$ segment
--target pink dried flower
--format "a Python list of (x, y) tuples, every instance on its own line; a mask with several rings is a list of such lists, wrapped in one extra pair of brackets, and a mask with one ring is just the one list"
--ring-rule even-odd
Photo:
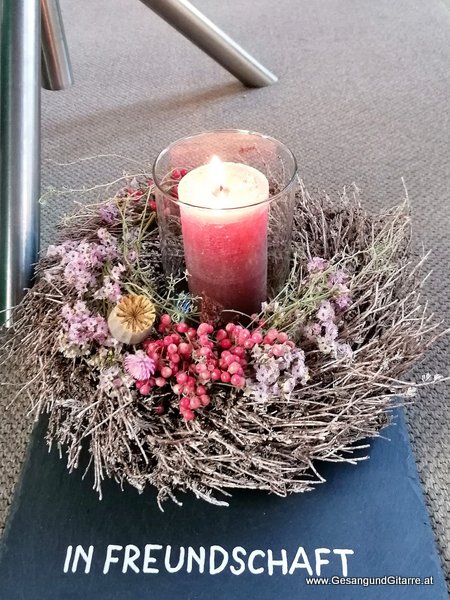
[(322, 272), (326, 269), (327, 269), (329, 265), (328, 261), (322, 258), (318, 257), (313, 257), (307, 264), (307, 269), (309, 273), (315, 273)]
[(317, 312), (317, 319), (322, 322), (334, 321), (335, 317), (335, 313), (334, 309), (332, 305), (329, 301), (322, 301)]
[(132, 250), (129, 250), (126, 256), (128, 262), (132, 264), (134, 264), (137, 260), (138, 256), (136, 251)]
[(127, 373), (137, 381), (147, 380), (154, 374), (156, 365), (154, 360), (146, 355), (143, 351), (139, 350), (134, 354), (128, 354), (124, 359), (124, 366)]
[(112, 203), (110, 203), (103, 206), (99, 209), (99, 215), (101, 220), (107, 224), (113, 224), (115, 220), (119, 215), (118, 209), (116, 205)]
[(351, 297), (348, 293), (343, 295), (339, 296), (334, 300), (334, 302), (336, 306), (339, 310), (344, 311), (348, 309), (352, 303)]
[(330, 274), (328, 280), (329, 283), (332, 287), (344, 284), (349, 280), (349, 276), (347, 272), (341, 269), (337, 269), (337, 270)]
[(314, 342), (321, 333), (321, 326), (319, 323), (309, 322), (304, 326), (303, 330), (303, 334), (306, 339), (311, 342)]
[(103, 344), (108, 335), (108, 328), (106, 320), (100, 315), (92, 315), (84, 302), (78, 300), (73, 307), (68, 304), (63, 305), (61, 311), (61, 315), (63, 319), (62, 327), (66, 333), (69, 343), (81, 346), (94, 341)]
[(108, 300), (113, 303), (116, 304), (121, 300), (122, 296), (122, 292), (120, 286), (117, 282), (113, 282), (109, 276), (105, 276), (103, 280), (103, 286), (97, 290), (94, 294), (94, 299), (104, 299)]
[(119, 281), (121, 278), (122, 273), (126, 272), (126, 268), (123, 264), (119, 263), (119, 264), (112, 268), (111, 271), (111, 278), (115, 281)]

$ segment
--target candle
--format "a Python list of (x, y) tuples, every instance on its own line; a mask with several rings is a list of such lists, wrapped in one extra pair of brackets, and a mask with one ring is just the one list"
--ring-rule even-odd
[(178, 191), (184, 248), (189, 287), (192, 294), (203, 297), (225, 309), (249, 314), (260, 311), (261, 303), (266, 299), (267, 279), (267, 237), (269, 184), (267, 178), (257, 169), (240, 163), (222, 162), (215, 156), (210, 163), (193, 169), (179, 182)]

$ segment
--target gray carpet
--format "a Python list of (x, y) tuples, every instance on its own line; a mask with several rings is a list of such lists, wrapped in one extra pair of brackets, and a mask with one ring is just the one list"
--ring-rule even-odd
[[(450, 119), (450, 6), (439, 0), (194, 0), (195, 4), (278, 74), (280, 81), (274, 86), (256, 91), (246, 89), (136, 0), (62, 0), (62, 5), (77, 85), (67, 92), (43, 93), (43, 191), (49, 186), (79, 188), (113, 180), (123, 170), (137, 168), (130, 158), (149, 166), (158, 150), (182, 135), (213, 128), (238, 127), (265, 132), (287, 143), (298, 157), (301, 175), (310, 189), (323, 188), (333, 192), (356, 181), (369, 208), (392, 205), (402, 197), (401, 176), (405, 178), (410, 194), (417, 239), (434, 250), (426, 292), (435, 311), (450, 324), (450, 248), (449, 239), (450, 166), (449, 155)], [(446, 572), (450, 575), (450, 390), (446, 385), (425, 391), (407, 411), (412, 439), (436, 537)], [(4, 521), (30, 429), (19, 404), (0, 417), (0, 521)], [(49, 199), (43, 210), (43, 245), (53, 239), (55, 223), (81, 195), (74, 193), (58, 199)], [(449, 347), (443, 340), (415, 371), (449, 374)], [(126, 158), (107, 157), (60, 167), (51, 161), (67, 162), (102, 154), (120, 154)], [(3, 408), (9, 399), (1, 398)]]

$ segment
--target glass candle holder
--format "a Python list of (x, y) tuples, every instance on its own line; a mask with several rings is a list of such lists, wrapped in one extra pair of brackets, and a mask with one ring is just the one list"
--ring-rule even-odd
[(189, 291), (206, 305), (218, 310), (234, 311), (249, 315), (260, 311), (262, 302), (275, 295), (283, 286), (289, 274), (297, 165), (294, 155), (286, 146), (269, 136), (242, 130), (217, 130), (180, 139), (162, 151), (156, 160), (153, 168), (163, 268), (166, 274), (179, 277), (186, 271)]

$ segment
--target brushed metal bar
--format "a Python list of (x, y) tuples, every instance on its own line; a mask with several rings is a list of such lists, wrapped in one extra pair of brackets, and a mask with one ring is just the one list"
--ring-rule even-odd
[(3, 0), (2, 7), (1, 38), (0, 148), (1, 152), (0, 173), (0, 310), (7, 311), (0, 314), (0, 323), (9, 323), (12, 308), (20, 302), (26, 288), (30, 286), (33, 276), (33, 266), (37, 259), (39, 246), (40, 143), (40, 35), (41, 25), (39, 0)]
[(42, 86), (49, 90), (56, 91), (65, 89), (69, 87), (73, 84), (73, 77), (68, 48), (64, 31), (63, 21), (60, 9), (59, 0), (41, 0), (41, 20), (42, 28), (41, 33), (42, 63)]
[(147, 6), (201, 49), (248, 87), (262, 87), (267, 86), (277, 81), (277, 77), (255, 59), (187, 0), (140, 0)]

